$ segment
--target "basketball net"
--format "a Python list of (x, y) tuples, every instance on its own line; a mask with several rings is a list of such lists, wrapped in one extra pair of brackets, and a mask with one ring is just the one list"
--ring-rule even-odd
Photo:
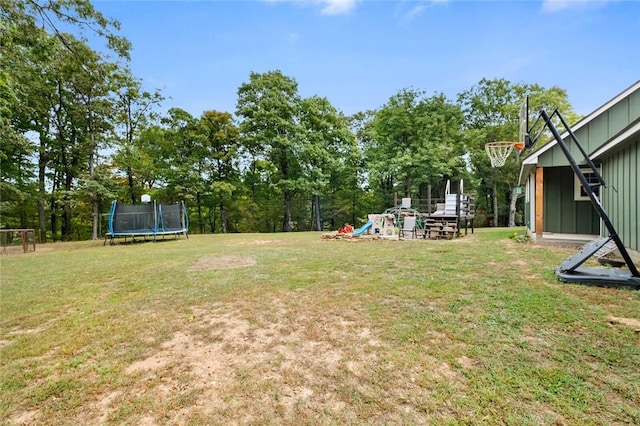
[(525, 144), (518, 142), (492, 142), (485, 144), (485, 150), (491, 161), (491, 167), (502, 167), (511, 153), (515, 145), (519, 149), (523, 148)]

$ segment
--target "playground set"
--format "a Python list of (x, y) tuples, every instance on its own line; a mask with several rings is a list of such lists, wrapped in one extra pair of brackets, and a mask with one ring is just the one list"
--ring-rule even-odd
[[(484, 145), (493, 167), (502, 167), (513, 151), (523, 152), (532, 148), (547, 128), (550, 131), (566, 158), (609, 234), (588, 243), (579, 251), (554, 270), (559, 280), (566, 282), (613, 286), (622, 286), (640, 289), (640, 274), (600, 201), (598, 193), (593, 188), (606, 185), (597, 167), (590, 158), (565, 120), (557, 109), (549, 115), (544, 109), (538, 110), (535, 120), (530, 121), (529, 100), (527, 96), (520, 107), (519, 140), (514, 142), (490, 142)], [(471, 195), (463, 193), (461, 182), (457, 194), (450, 193), (450, 187), (448, 182), (444, 202), (428, 200), (426, 212), (411, 208), (411, 198), (403, 198), (401, 205), (386, 210), (381, 214), (368, 214), (368, 222), (359, 229), (351, 233), (350, 236), (374, 235), (383, 238), (452, 238), (461, 235), (460, 230), (463, 225), (466, 233), (469, 222), (473, 233), (474, 225), (474, 201)], [(590, 268), (581, 266), (592, 256), (598, 258), (616, 248), (624, 261), (618, 264), (614, 263), (605, 268)], [(570, 139), (576, 146), (584, 158), (582, 166), (578, 164), (569, 147), (559, 132), (554, 121), (562, 125)], [(586, 178), (584, 169), (598, 180), (595, 184)]]
[[(529, 100), (527, 96), (520, 107), (519, 142), (492, 142), (485, 145), (486, 152), (490, 159), (493, 167), (502, 167), (514, 148), (520, 151), (530, 150), (542, 135), (545, 129), (549, 130), (568, 161), (570, 166), (604, 225), (609, 235), (599, 238), (584, 245), (582, 249), (565, 261), (554, 270), (559, 280), (566, 282), (613, 286), (622, 286), (640, 289), (640, 274), (604, 208), (595, 189), (601, 186), (606, 187), (605, 182), (597, 167), (586, 152), (570, 127), (556, 108), (550, 115), (543, 108), (538, 111), (534, 120), (530, 123)], [(616, 248), (625, 262), (620, 262), (620, 267), (596, 268), (581, 267), (592, 256), (597, 258)], [(575, 144), (583, 158), (583, 164), (579, 165), (569, 147), (559, 132), (554, 122), (561, 124), (569, 138)], [(595, 184), (587, 179), (584, 170), (596, 178)], [(621, 269), (625, 264), (628, 269)]]
[(338, 234), (346, 235), (355, 237), (366, 236), (389, 239), (411, 238), (434, 239), (450, 239), (460, 236), (463, 227), (466, 236), (470, 225), (472, 234), (474, 230), (475, 209), (473, 196), (463, 192), (463, 182), (459, 182), (458, 193), (451, 193), (449, 180), (446, 185), (444, 198), (431, 198), (429, 189), (429, 198), (425, 200), (418, 200), (418, 206), (412, 208), (412, 198), (403, 198), (400, 205), (390, 208), (379, 214), (369, 214), (367, 223), (353, 232), (351, 225), (347, 224), (338, 230)]

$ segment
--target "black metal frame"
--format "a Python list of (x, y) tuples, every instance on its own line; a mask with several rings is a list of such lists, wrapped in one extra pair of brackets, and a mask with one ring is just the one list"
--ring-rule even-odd
[[(527, 132), (525, 136), (525, 147), (529, 148), (533, 146), (546, 127), (550, 130), (568, 161), (574, 173), (580, 181), (592, 204), (609, 232), (609, 237), (601, 238), (584, 246), (582, 250), (567, 260), (556, 270), (556, 274), (560, 280), (567, 282), (619, 286), (629, 286), (640, 289), (640, 274), (619, 236), (615, 228), (601, 204), (599, 199), (581, 168), (576, 161), (567, 144), (561, 136), (552, 120), (554, 116), (558, 118), (570, 137), (574, 142), (583, 156), (587, 166), (596, 177), (598, 181), (597, 186), (606, 186), (605, 182), (598, 170), (597, 166), (592, 161), (579, 142), (576, 136), (557, 109), (550, 115), (543, 109), (539, 111), (536, 119), (533, 124), (529, 127), (528, 116), (528, 99), (526, 99), (527, 104)], [(619, 270), (600, 268), (579, 268), (585, 261), (610, 241), (613, 241), (623, 258), (628, 269), (628, 273)], [(530, 138), (530, 132), (541, 120), (544, 124), (534, 137)]]

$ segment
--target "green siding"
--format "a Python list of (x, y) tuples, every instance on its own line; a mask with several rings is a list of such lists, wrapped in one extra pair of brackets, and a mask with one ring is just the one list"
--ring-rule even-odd
[(629, 105), (630, 103), (630, 115), (632, 122), (634, 117), (640, 117), (640, 91), (636, 91), (638, 92), (633, 92), (630, 96)]
[(545, 180), (543, 197), (544, 209), (543, 216), (544, 220), (543, 227), (543, 232), (584, 234), (597, 235), (600, 231), (599, 216), (589, 201), (574, 201), (574, 175), (570, 168), (564, 167), (560, 168), (545, 168), (544, 173)]
[(608, 126), (611, 130), (610, 134), (615, 134), (627, 126), (630, 122), (630, 106), (629, 102), (622, 102), (613, 106), (608, 112), (609, 124)]
[(621, 239), (627, 247), (640, 251), (640, 231), (638, 224), (640, 209), (640, 173), (638, 169), (640, 165), (640, 135), (633, 140), (620, 149), (607, 155), (604, 159), (603, 170), (603, 176), (607, 185), (602, 197), (603, 205)]
[[(598, 116), (593, 118), (587, 123), (581, 126), (578, 122), (573, 130), (580, 143), (586, 152), (591, 153), (601, 146), (626, 127), (640, 116), (640, 90), (637, 90), (615, 104)], [(542, 167), (547, 167), (568, 166), (569, 164), (560, 147), (556, 145), (551, 149), (541, 155), (538, 159), (538, 165)], [(573, 141), (567, 141), (571, 152), (578, 163), (583, 163), (583, 157)], [(557, 129), (563, 134), (566, 129), (562, 128)]]
[[(602, 163), (601, 168), (607, 187), (601, 189), (601, 200), (604, 208), (625, 245), (633, 250), (640, 251), (640, 231), (639, 227), (640, 205), (640, 134), (635, 134), (618, 143), (617, 147), (597, 158), (595, 163)], [(559, 146), (555, 145), (537, 158), (537, 166), (544, 167), (544, 215), (543, 232), (595, 234), (600, 233), (600, 219), (589, 201), (573, 201), (574, 177), (567, 160)], [(599, 115), (573, 125), (573, 130), (586, 152), (593, 153), (605, 145), (640, 118), (640, 90), (635, 86), (634, 91), (610, 106)], [(570, 148), (577, 162), (582, 164), (584, 160), (573, 143), (569, 143)], [(566, 129), (557, 129), (562, 132)]]

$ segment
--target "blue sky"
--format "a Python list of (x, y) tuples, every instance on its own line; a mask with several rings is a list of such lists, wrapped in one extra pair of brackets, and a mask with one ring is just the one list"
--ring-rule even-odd
[(424, 89), (428, 95), (443, 93), (454, 102), (457, 94), (472, 87), (483, 78), (504, 78), (514, 83), (537, 83), (547, 88), (557, 86), (565, 89), (576, 113), (587, 114), (632, 84), (640, 78), (640, 1), (587, 0), (475, 1), (441, 0), (429, 1), (321, 0), (187, 1), (116, 1), (94, 0), (94, 6), (106, 16), (121, 21), (121, 32), (133, 45), (131, 68), (135, 76), (142, 79), (147, 89), (159, 88), (166, 97), (164, 108), (179, 107), (198, 117), (206, 110), (235, 111), (238, 86), (248, 81), (250, 72), (281, 71), (298, 82), (300, 96), (324, 96), (338, 109), (347, 114), (378, 108), (402, 88)]

